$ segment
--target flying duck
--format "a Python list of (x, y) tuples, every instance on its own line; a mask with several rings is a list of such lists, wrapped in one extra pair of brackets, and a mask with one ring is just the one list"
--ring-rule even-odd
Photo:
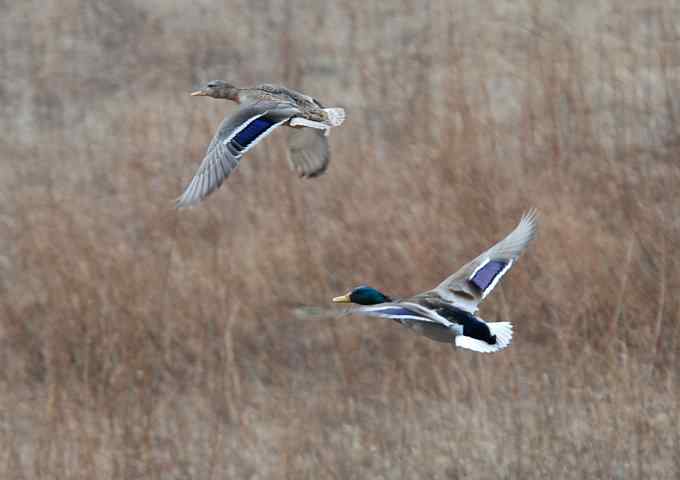
[(330, 157), (327, 137), (330, 129), (343, 123), (346, 114), (342, 108), (325, 108), (318, 100), (296, 91), (280, 86), (265, 84), (248, 88), (238, 88), (224, 81), (217, 80), (210, 82), (190, 95), (232, 100), (242, 106), (235, 114), (224, 119), (209, 145), (204, 158), (191, 181), (176, 202), (178, 208), (194, 205), (216, 190), (236, 167), (244, 154), (269, 135), (278, 126), (285, 125), (293, 128), (289, 136), (289, 163), (299, 176), (312, 178), (321, 175), (327, 168)]
[(391, 319), (431, 339), (474, 351), (488, 353), (502, 350), (510, 345), (514, 329), (510, 322), (487, 322), (477, 316), (478, 304), (488, 296), (501, 279), (511, 268), (536, 234), (537, 226), (537, 212), (533, 209), (523, 215), (518, 225), (510, 234), (447, 278), (434, 289), (404, 299), (393, 299), (374, 288), (364, 285), (355, 288), (346, 294), (332, 299), (337, 303), (352, 303), (361, 305), (348, 313)]

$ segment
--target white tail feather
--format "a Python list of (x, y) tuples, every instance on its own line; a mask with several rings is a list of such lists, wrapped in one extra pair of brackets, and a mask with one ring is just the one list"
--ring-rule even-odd
[(493, 322), (487, 324), (491, 332), (491, 334), (496, 336), (496, 344), (490, 344), (484, 341), (461, 335), (455, 337), (455, 346), (479, 352), (488, 353), (496, 352), (506, 348), (511, 344), (513, 333), (513, 325), (509, 322)]
[(330, 126), (335, 127), (340, 126), (344, 121), (346, 117), (345, 110), (342, 108), (326, 108), (325, 110), (327, 117), (327, 122)]

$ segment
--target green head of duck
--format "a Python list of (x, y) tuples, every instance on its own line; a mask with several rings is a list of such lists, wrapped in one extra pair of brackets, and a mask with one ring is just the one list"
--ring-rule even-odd
[(392, 301), (392, 299), (374, 288), (364, 285), (355, 288), (345, 295), (333, 298), (333, 302), (338, 303), (352, 303), (362, 305), (374, 305)]

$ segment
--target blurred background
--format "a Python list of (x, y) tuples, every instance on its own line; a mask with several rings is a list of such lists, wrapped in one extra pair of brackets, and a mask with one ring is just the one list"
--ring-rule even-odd
[[(169, 2), (158, 0), (0, 1), (0, 472), (2, 478), (118, 479), (611, 478), (678, 478), (680, 474), (680, 300), (680, 266), (675, 250), (680, 240), (680, 8), (675, 1), (397, 1), (393, 2), (248, 0)], [(506, 234), (530, 206), (540, 210), (539, 237), (480, 310), (482, 318), (515, 322), (513, 347), (494, 356), (461, 351), (413, 335), (392, 322), (334, 315), (329, 299), (365, 282), (398, 297), (427, 290)], [(304, 181), (288, 170), (285, 135), (278, 131), (250, 153), (222, 188), (195, 209), (176, 211), (173, 203), (194, 172), (218, 123), (235, 105), (188, 95), (194, 86), (215, 78), (241, 85), (283, 83), (348, 111), (348, 121), (331, 135), (333, 158), (327, 174)]]

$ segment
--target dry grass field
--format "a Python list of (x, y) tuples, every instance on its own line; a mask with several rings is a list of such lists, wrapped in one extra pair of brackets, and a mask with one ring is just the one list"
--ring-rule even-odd
[[(680, 478), (680, 465), (680, 217), (680, 8), (674, 1), (388, 1), (244, 0), (172, 2), (157, 0), (57, 0), (0, 3), (0, 479), (487, 479)], [(241, 85), (279, 81), (347, 109), (348, 121), (331, 135), (333, 159), (326, 176), (304, 181), (289, 172), (283, 131), (257, 146), (217, 193), (196, 209), (175, 211), (173, 201), (193, 173), (218, 122), (234, 105), (187, 95), (197, 84), (219, 77)], [(516, 334), (512, 348), (491, 356), (462, 351), (418, 337), (388, 321), (336, 316), (329, 299), (364, 281), (396, 296), (424, 291), (498, 239), (533, 205), (540, 211), (539, 237), (480, 310), (485, 319), (514, 321)]]

